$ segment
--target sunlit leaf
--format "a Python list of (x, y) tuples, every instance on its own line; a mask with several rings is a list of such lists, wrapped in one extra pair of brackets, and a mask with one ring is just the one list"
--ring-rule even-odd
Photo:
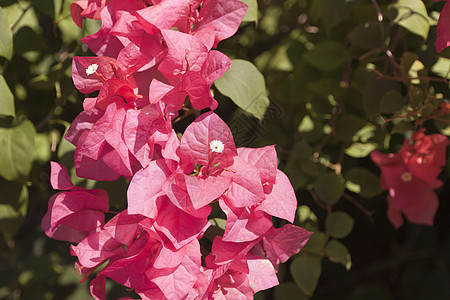
[(450, 79), (450, 59), (439, 57), (435, 64), (432, 66), (431, 71), (440, 76), (444, 78)]
[(412, 33), (416, 34), (420, 36), (427, 40), (430, 24), (429, 19), (426, 7), (422, 0), (398, 0), (397, 2), (392, 4), (390, 7), (397, 9), (397, 15), (393, 21), (406, 29)]
[(9, 116), (15, 117), (15, 112), (14, 97), (9, 88), (3, 76), (1, 74), (0, 77), (0, 115)]
[(372, 150), (376, 149), (377, 145), (373, 143), (360, 143), (356, 142), (351, 145), (347, 148), (345, 150), (345, 154), (346, 154), (351, 157), (358, 158), (360, 158), (368, 156)]
[(264, 77), (256, 67), (251, 63), (245, 60), (235, 59), (232, 63), (231, 68), (224, 74), (225, 75), (214, 82), (218, 90), (224, 95), (230, 97), (234, 103), (245, 111), (262, 120), (269, 104), (269, 100), (266, 93), (266, 89)]
[(242, 2), (246, 3), (248, 6), (247, 10), (242, 21), (243, 22), (254, 22), (258, 23), (258, 5), (257, 0), (239, 0)]
[(13, 46), (12, 33), (10, 27), (8, 23), (7, 16), (4, 10), (0, 6), (0, 56), (2, 56), (9, 60), (12, 58), (13, 50)]
[(0, 128), (0, 157), (3, 157), (0, 161), (0, 175), (9, 180), (13, 180), (26, 177), (31, 169), (35, 148), (35, 129), (33, 124), (29, 121), (25, 121), (16, 127), (10, 128)]

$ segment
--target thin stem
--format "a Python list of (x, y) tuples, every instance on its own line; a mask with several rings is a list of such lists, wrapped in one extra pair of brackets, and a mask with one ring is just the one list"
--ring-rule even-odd
[(29, 5), (25, 8), (23, 10), (21, 14), (14, 24), (11, 25), (11, 30), (13, 34), (15, 34), (17, 29), (17, 27), (19, 23), (23, 18), (25, 14), (29, 9), (33, 7), (33, 5), (31, 4)]
[(399, 76), (392, 76), (384, 74), (379, 71), (375, 69), (371, 69), (368, 71), (371, 71), (375, 73), (381, 78), (389, 79), (390, 80), (402, 82), (406, 80), (427, 80), (431, 81), (442, 82), (446, 84), (450, 84), (449, 80), (445, 79), (446, 78), (429, 77), (417, 76), (419, 77)]
[(45, 125), (52, 119), (54, 114), (56, 110), (62, 103), (62, 98), (61, 87), (59, 81), (56, 81), (55, 83), (56, 99), (55, 103), (51, 110), (44, 119), (39, 122), (36, 126), (36, 130), (38, 130), (42, 128)]
[(371, 223), (375, 223), (374, 222), (373, 216), (374, 212), (368, 210), (355, 199), (348, 194), (344, 192), (343, 197), (360, 210), (360, 211), (366, 215)]

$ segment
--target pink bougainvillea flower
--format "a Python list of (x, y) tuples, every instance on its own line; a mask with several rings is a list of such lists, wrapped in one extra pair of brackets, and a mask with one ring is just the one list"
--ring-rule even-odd
[(440, 187), (443, 183), (437, 179), (443, 165), (445, 165), (445, 150), (448, 144), (448, 138), (440, 134), (436, 134), (426, 135), (422, 132), (416, 132), (411, 139), (406, 140), (402, 148), (398, 153), (392, 154), (385, 154), (374, 150), (371, 154), (372, 161), (380, 167), (382, 173), (381, 178), (383, 187), (389, 191), (388, 198), (388, 217), (393, 225), (398, 229), (403, 223), (401, 212), (412, 223), (432, 225), (439, 203), (438, 198), (433, 189)]
[(208, 112), (203, 114), (192, 123), (188, 127), (185, 131), (181, 140), (180, 150), (178, 154), (183, 162), (198, 164), (206, 167), (205, 174), (210, 174), (215, 172), (218, 168), (222, 169), (231, 166), (237, 153), (232, 134), (225, 122), (221, 120), (219, 116), (212, 112)]
[(450, 45), (450, 4), (447, 0), (440, 14), (437, 26), (436, 48), (437, 52), (440, 52)]
[[(135, 11), (146, 6), (142, 1), (112, 1), (100, 10), (100, 16), (102, 23), (100, 30), (96, 33), (83, 38), (80, 40), (84, 43), (98, 56), (104, 56), (117, 57), (119, 53), (124, 47), (118, 38), (111, 34), (111, 31), (120, 18), (130, 18)], [(114, 29), (117, 31), (120, 29)]]
[[(213, 46), (217, 48), (218, 43), (223, 40), (232, 36), (236, 32), (239, 27), (247, 9), (247, 5), (241, 1), (233, 0), (206, 0), (203, 1), (197, 23), (194, 28), (193, 32), (194, 36), (196, 32), (201, 32), (203, 28), (208, 28), (209, 31), (212, 26), (215, 37)], [(208, 45), (210, 49), (212, 47)]]
[(79, 242), (104, 224), (104, 212), (108, 211), (109, 207), (108, 202), (108, 197), (105, 191), (97, 189), (90, 190), (73, 186), (68, 173), (64, 167), (55, 162), (51, 162), (51, 183), (54, 189), (65, 190), (52, 196), (49, 201), (48, 206), (48, 210), (42, 221), (41, 225), (46, 235), (54, 239), (75, 242)]
[(263, 241), (263, 246), (267, 257), (277, 269), (279, 264), (285, 262), (293, 255), (297, 253), (304, 247), (312, 233), (302, 228), (290, 224), (286, 224), (281, 228), (273, 228), (264, 236)]

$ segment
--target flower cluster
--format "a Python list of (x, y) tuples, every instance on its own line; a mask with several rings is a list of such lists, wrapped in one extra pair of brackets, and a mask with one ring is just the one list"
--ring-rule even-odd
[(447, 137), (441, 134), (437, 134), (425, 135), (423, 130), (414, 133), (411, 139), (406, 139), (400, 151), (394, 154), (385, 154), (374, 150), (371, 154), (372, 161), (380, 167), (382, 173), (381, 177), (381, 181), (383, 188), (389, 191), (387, 198), (388, 202), (388, 218), (396, 229), (403, 225), (402, 212), (410, 222), (420, 224), (432, 225), (439, 203), (438, 198), (434, 190), (442, 185), (442, 182), (437, 178), (442, 168), (445, 164), (446, 148), (449, 143)]
[(236, 0), (145, 0), (78, 0), (71, 5), (72, 18), (80, 27), (84, 17), (102, 20), (102, 27), (98, 32), (81, 40), (98, 56), (94, 57), (75, 57), (73, 61), (73, 79), (76, 87), (85, 94), (98, 91), (98, 97), (84, 99), (83, 110), (73, 122), (65, 137), (76, 146), (75, 167), (78, 176), (95, 180), (114, 180), (121, 176), (130, 180), (127, 195), (127, 209), (116, 214), (105, 223), (105, 213), (110, 213), (106, 192), (73, 187), (67, 169), (52, 161), (51, 182), (54, 189), (62, 190), (51, 198), (42, 226), (49, 237), (72, 242), (71, 253), (78, 258), (76, 268), (85, 278), (96, 273), (90, 284), (91, 293), (95, 299), (105, 299), (105, 281), (107, 277), (135, 291), (144, 299), (251, 299), (255, 292), (278, 285), (276, 274), (279, 265), (302, 248), (312, 233), (290, 224), (278, 228), (273, 226), (273, 216), (293, 223), (297, 204), (294, 191), (286, 175), (277, 168), (277, 156), (274, 146), (259, 148), (236, 148), (229, 127), (212, 111), (204, 113), (189, 125), (180, 139), (172, 127), (172, 121), (178, 117), (180, 109), (189, 110), (215, 109), (218, 103), (210, 94), (211, 84), (226, 72), (232, 63), (227, 56), (212, 48), (235, 33), (246, 11), (246, 4)]

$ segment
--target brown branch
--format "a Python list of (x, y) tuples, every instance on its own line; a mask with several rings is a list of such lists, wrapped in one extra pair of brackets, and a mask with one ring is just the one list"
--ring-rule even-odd
[(331, 213), (332, 209), (331, 205), (327, 205), (320, 201), (317, 195), (313, 189), (309, 189), (307, 190), (313, 199), (321, 208), (325, 210), (329, 213)]
[(355, 199), (348, 194), (344, 192), (343, 197), (356, 207), (363, 213), (366, 215), (371, 223), (375, 223), (373, 217), (374, 212), (368, 210)]
[(445, 79), (446, 78), (429, 77), (417, 76), (419, 77), (399, 76), (392, 76), (384, 74), (379, 71), (375, 69), (366, 69), (375, 73), (380, 77), (378, 78), (383, 78), (395, 81), (404, 82), (404, 81), (417, 80), (427, 80), (431, 81), (442, 82), (446, 84), (450, 84), (449, 80)]

